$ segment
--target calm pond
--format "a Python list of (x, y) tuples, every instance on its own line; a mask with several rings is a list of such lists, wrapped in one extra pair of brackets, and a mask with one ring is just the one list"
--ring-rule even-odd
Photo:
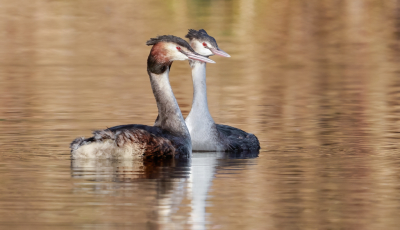
[[(50, 0), (3, 0), (0, 4), (0, 229), (261, 229), (361, 229), (399, 229), (400, 222), (400, 1), (348, 0), (291, 1), (285, 0), (189, 0), (117, 0), (82, 0), (76, 1)], [(217, 64), (207, 64), (207, 79), (209, 107), (215, 121), (243, 129), (258, 136), (262, 149), (258, 155), (214, 153), (195, 153), (190, 160), (141, 161), (70, 160), (69, 143), (78, 136), (89, 136), (92, 130), (132, 123), (152, 125), (158, 113), (146, 69), (146, 62), (150, 49), (145, 43), (151, 37), (168, 34), (184, 37), (189, 28), (204, 29), (216, 39), (220, 48), (230, 54), (231, 58), (211, 57)], [(190, 112), (193, 91), (190, 67), (187, 62), (174, 62), (169, 79), (184, 117)]]

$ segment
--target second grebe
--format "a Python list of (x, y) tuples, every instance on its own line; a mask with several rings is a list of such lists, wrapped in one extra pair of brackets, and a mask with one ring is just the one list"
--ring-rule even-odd
[[(191, 110), (185, 121), (190, 133), (192, 142), (193, 151), (258, 151), (260, 147), (259, 141), (255, 135), (246, 132), (237, 128), (225, 125), (216, 124), (209, 112), (207, 99), (206, 76), (206, 63), (200, 60), (188, 60), (192, 69), (192, 77), (194, 90), (192, 106)], [(198, 31), (190, 29), (185, 38), (189, 38), (191, 47), (198, 53), (206, 57), (214, 55), (217, 55), (225, 57), (230, 57), (230, 55), (220, 49), (219, 48), (215, 39), (207, 34), (207, 32), (203, 29), (198, 30)]]

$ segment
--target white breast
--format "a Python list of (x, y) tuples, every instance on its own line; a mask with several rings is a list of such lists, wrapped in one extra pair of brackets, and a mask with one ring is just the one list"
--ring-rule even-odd
[(111, 159), (109, 158), (118, 159), (135, 159), (140, 158), (144, 155), (145, 146), (141, 146), (135, 143), (131, 144), (126, 144), (122, 147), (118, 147), (113, 140), (107, 140), (103, 142), (93, 142), (89, 144), (80, 146), (77, 150), (72, 151), (71, 156), (73, 159), (82, 158)]

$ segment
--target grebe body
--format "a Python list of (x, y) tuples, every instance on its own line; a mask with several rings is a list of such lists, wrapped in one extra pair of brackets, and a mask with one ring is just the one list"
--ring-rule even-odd
[(216, 63), (211, 60), (196, 53), (184, 39), (170, 35), (163, 35), (149, 40), (146, 44), (153, 46), (149, 55), (147, 62), (147, 69), (150, 79), (152, 89), (157, 103), (159, 120), (160, 122), (154, 126), (139, 125), (135, 124), (117, 126), (93, 132), (93, 136), (89, 138), (80, 137), (75, 139), (70, 145), (71, 151), (71, 158), (105, 158), (124, 159), (148, 157), (163, 157), (167, 156), (187, 158), (191, 156), (192, 148), (190, 134), (185, 123), (169, 82), (169, 72), (173, 61), (184, 60), (198, 60), (211, 63)]

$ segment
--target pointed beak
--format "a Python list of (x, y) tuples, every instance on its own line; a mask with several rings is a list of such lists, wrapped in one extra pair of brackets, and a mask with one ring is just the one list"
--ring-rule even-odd
[(212, 60), (198, 54), (193, 53), (189, 52), (185, 53), (189, 59), (196, 60), (208, 63), (217, 63)]
[(210, 49), (213, 54), (225, 57), (231, 57), (229, 54), (219, 49), (211, 48)]

